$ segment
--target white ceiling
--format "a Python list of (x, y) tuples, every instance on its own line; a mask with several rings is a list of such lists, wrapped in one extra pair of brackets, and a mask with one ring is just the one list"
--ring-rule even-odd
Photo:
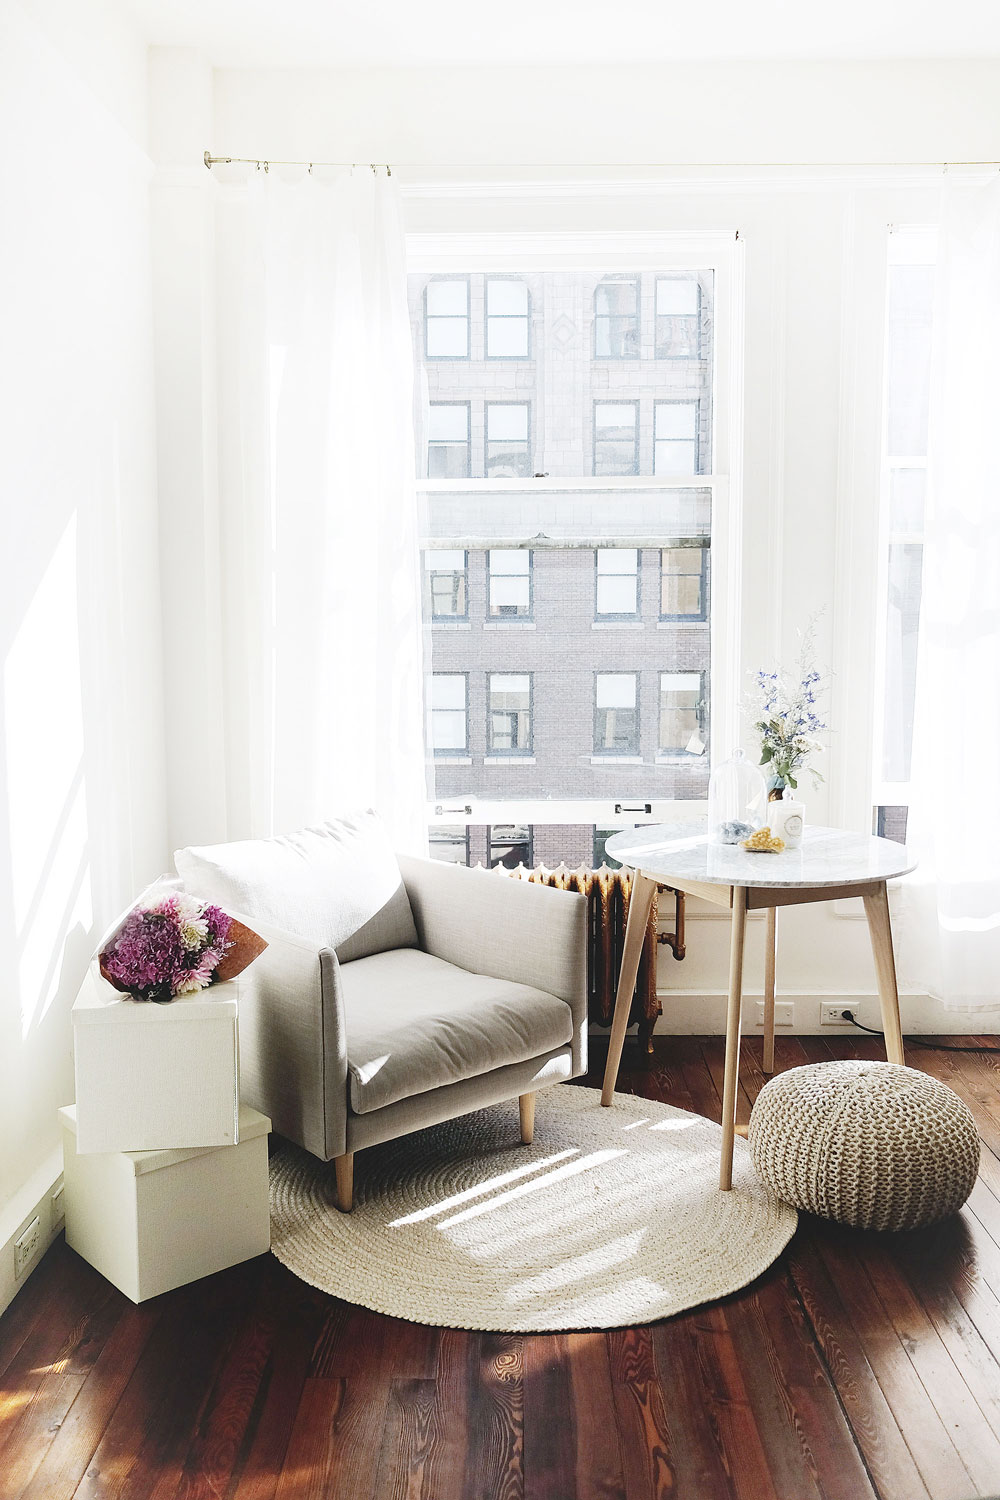
[(467, 0), (125, 0), (153, 44), (192, 46), (202, 49), (216, 66), (405, 66), (435, 64), (559, 64), (672, 60), (975, 58), (1000, 56), (1000, 5), (994, 0), (788, 0), (562, 0), (503, 0), (495, 5)]

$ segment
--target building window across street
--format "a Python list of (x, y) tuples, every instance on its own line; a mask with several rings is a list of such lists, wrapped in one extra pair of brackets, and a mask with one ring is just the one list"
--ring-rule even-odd
[(532, 611), (532, 553), (526, 549), (490, 549), (488, 556), (488, 606), (490, 618), (528, 620)]
[(487, 277), (485, 290), (486, 308), (486, 358), (528, 358), (530, 346), (530, 303), (528, 287), (522, 279), (508, 277)]
[(525, 478), (531, 476), (530, 431), (530, 408), (528, 403), (485, 402), (485, 458), (486, 478)]
[(470, 351), (469, 338), (469, 283), (467, 278), (438, 278), (428, 282), (425, 292), (425, 357), (429, 359), (468, 359)]
[(431, 403), (429, 410), (427, 433), (427, 474), (430, 479), (468, 478), (471, 472), (470, 407), (468, 402)]
[(607, 278), (597, 286), (594, 296), (594, 350), (596, 358), (638, 358), (640, 351), (639, 280), (635, 277)]
[(664, 755), (703, 754), (704, 748), (701, 737), (700, 717), (702, 693), (701, 673), (660, 673), (659, 752)]
[(656, 302), (655, 351), (657, 358), (700, 358), (701, 295), (697, 279), (691, 276), (657, 277), (655, 294)]
[(443, 621), (467, 618), (467, 553), (463, 550), (436, 549), (424, 552), (425, 604), (433, 621)]
[(594, 755), (625, 756), (638, 756), (639, 750), (638, 673), (597, 673), (595, 680), (595, 710)]
[(596, 550), (596, 618), (636, 618), (639, 607), (639, 553), (637, 549), (615, 548)]
[(428, 741), (435, 755), (454, 755), (467, 753), (468, 746), (467, 677), (465, 673), (436, 673), (431, 674), (428, 701)]
[(516, 869), (519, 865), (529, 869), (533, 866), (533, 830), (531, 825), (491, 825), (488, 830), (488, 862), (491, 869), (501, 865), (508, 869)]
[(654, 404), (654, 475), (696, 474), (699, 470), (698, 461), (698, 408), (695, 402), (661, 401)]
[(596, 402), (594, 406), (594, 441), (593, 474), (597, 476), (620, 476), (637, 475), (639, 471), (639, 402), (610, 403)]
[(492, 755), (529, 755), (532, 747), (531, 709), (531, 674), (490, 674), (488, 681), (488, 752)]
[(680, 548), (662, 549), (661, 554), (661, 582), (660, 615), (662, 620), (692, 620), (701, 621), (706, 620), (708, 547), (701, 545)]

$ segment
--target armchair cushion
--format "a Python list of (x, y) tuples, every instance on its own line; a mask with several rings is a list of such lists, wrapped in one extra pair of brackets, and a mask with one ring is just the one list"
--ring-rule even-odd
[(377, 814), (370, 810), (285, 835), (177, 851), (174, 861), (188, 891), (221, 905), (226, 911), (238, 911), (313, 942), (318, 948), (332, 948), (343, 963), (391, 949), (417, 945), (417, 936), (409, 900), (387, 834)]
[(340, 980), (344, 1004), (351, 1107), (356, 1114), (366, 1114), (402, 1099), (536, 1057), (572, 1041), (574, 1016), (567, 1002), (528, 985), (475, 974), (415, 949), (398, 949), (341, 965)]

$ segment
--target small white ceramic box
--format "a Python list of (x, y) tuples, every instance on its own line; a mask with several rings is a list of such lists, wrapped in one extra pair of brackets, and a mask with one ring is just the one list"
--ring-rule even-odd
[(64, 1145), (64, 1193), (67, 1243), (136, 1304), (267, 1251), (270, 1245), (267, 1140), (269, 1119), (244, 1105), (240, 1111), (240, 1143), (229, 1147), (81, 1155), (77, 1149), (77, 1123), (75, 1106), (59, 1109)]
[(234, 1145), (239, 1139), (237, 999), (239, 980), (232, 980), (164, 1004), (136, 1001), (120, 993), (101, 976), (96, 963), (91, 966), (73, 1008), (78, 1153)]

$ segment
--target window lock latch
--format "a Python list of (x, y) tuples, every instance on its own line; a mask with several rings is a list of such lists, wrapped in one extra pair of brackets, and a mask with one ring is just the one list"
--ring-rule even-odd
[(639, 813), (647, 815), (651, 815), (652, 811), (652, 805), (648, 802), (633, 805), (621, 803), (615, 803), (614, 810), (616, 816), (631, 813)]
[(466, 804), (458, 806), (446, 806), (442, 804), (437, 804), (434, 809), (435, 816), (442, 816), (446, 814), (458, 814), (471, 815), (473, 810), (471, 804)]

